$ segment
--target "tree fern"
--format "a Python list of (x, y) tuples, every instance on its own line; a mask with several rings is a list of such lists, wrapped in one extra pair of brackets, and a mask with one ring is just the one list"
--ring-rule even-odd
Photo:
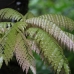
[[(68, 62), (63, 52), (64, 47), (66, 47), (67, 46), (69, 50), (74, 50), (74, 34), (73, 36), (72, 32), (74, 29), (73, 27), (74, 21), (61, 15), (51, 15), (53, 14), (43, 15), (38, 17), (34, 17), (34, 15), (30, 13), (28, 13), (24, 16), (18, 12), (14, 10), (9, 8), (5, 8), (0, 10), (0, 41), (0, 69), (4, 60), (7, 66), (8, 64), (8, 62), (13, 58), (11, 57), (16, 56), (16, 59), (20, 66), (21, 68), (22, 66), (23, 71), (26, 70), (26, 74), (28, 73), (29, 67), (32, 70), (33, 74), (36, 74), (35, 63), (35, 61), (32, 50), (33, 51), (40, 55), (40, 56), (42, 59), (50, 64), (52, 64), (51, 65), (55, 71), (56, 74), (70, 74), (70, 71)], [(8, 21), (12, 20), (11, 21), (11, 22)], [(66, 31), (69, 30), (68, 32)]]

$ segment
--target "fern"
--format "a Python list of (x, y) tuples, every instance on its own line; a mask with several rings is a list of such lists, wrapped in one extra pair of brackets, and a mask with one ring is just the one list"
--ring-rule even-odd
[(32, 56), (31, 55), (33, 54), (29, 54), (30, 50), (28, 51), (26, 48), (26, 44), (25, 46), (24, 41), (21, 35), (19, 34), (16, 36), (18, 37), (16, 41), (15, 49), (15, 53), (17, 61), (19, 62), (20, 66), (22, 66), (23, 72), (26, 68), (26, 74), (27, 74), (27, 73), (29, 69), (30, 66), (31, 68), (31, 65), (34, 69), (35, 66), (33, 60), (34, 60)]
[[(28, 30), (26, 31), (28, 32), (30, 37), (36, 41), (44, 54), (45, 58), (47, 58), (49, 62), (50, 64), (51, 62), (51, 64), (54, 68), (54, 70), (57, 70), (57, 74), (59, 74), (59, 73), (63, 67), (65, 71), (65, 74), (69, 74), (69, 68), (67, 64), (67, 62), (63, 54), (63, 51), (62, 50), (53, 38), (49, 35), (43, 31), (37, 28), (31, 28)], [(66, 70), (65, 68), (66, 66)], [(54, 47), (53, 48), (53, 46), (54, 46)], [(56, 55), (56, 53), (57, 53), (57, 54)], [(57, 60), (57, 58), (58, 58), (58, 59)]]
[[(3, 50), (3, 57), (5, 61), (6, 65), (8, 65), (8, 61), (9, 62), (13, 55), (13, 52), (15, 51), (13, 51), (15, 43), (16, 37), (16, 35), (17, 33), (15, 28), (12, 28), (12, 29), (8, 31), (8, 33), (4, 35), (0, 43), (1, 46)], [(8, 52), (9, 52), (9, 53), (8, 54)]]
[[(70, 74), (70, 70), (68, 64), (68, 62), (63, 52), (64, 47), (67, 47), (67, 49), (72, 50), (74, 50), (74, 35), (72, 33), (74, 29), (73, 27), (74, 21), (64, 16), (60, 15), (52, 15), (54, 14), (43, 15), (35, 18), (33, 14), (29, 12), (24, 16), (18, 12), (14, 10), (9, 8), (5, 8), (0, 10), (0, 41), (0, 69), (4, 60), (7, 66), (8, 64), (14, 55), (15, 57), (16, 55), (16, 59), (20, 66), (21, 68), (22, 66), (23, 71), (26, 70), (26, 74), (28, 73), (29, 67), (32, 70), (33, 74), (36, 74), (35, 63), (35, 59), (32, 51), (36, 52), (42, 59), (44, 61), (48, 62), (54, 69), (56, 73), (57, 74)], [(66, 31), (69, 30), (68, 32)], [(6, 21), (8, 22), (5, 22)], [(10, 21), (12, 22), (9, 22)]]
[[(20, 65), (21, 67), (22, 65), (23, 72), (26, 68), (26, 74), (28, 72), (29, 66), (33, 71), (34, 69), (34, 74), (36, 74), (35, 70), (34, 66), (35, 67), (33, 60), (35, 59), (32, 60), (32, 57), (29, 52), (31, 51), (29, 50), (27, 50), (25, 44), (24, 39), (20, 39), (22, 38), (20, 33), (20, 29), (21, 30), (23, 34), (23, 31), (26, 27), (28, 25), (23, 22), (19, 22), (14, 25), (9, 31), (5, 34), (0, 43), (1, 47), (0, 50), (5, 49), (1, 52), (3, 52), (2, 55), (3, 53), (3, 58), (7, 66), (8, 64), (8, 63), (10, 60), (10, 58), (11, 60), (15, 51), (15, 54), (16, 58)], [(21, 54), (19, 56), (19, 52), (23, 54)], [(19, 27), (18, 24), (18, 23), (19, 23)], [(21, 57), (21, 61), (20, 59)]]
[[(58, 42), (59, 40), (61, 44), (63, 44), (67, 46), (70, 50), (73, 49), (74, 51), (74, 43), (65, 33), (65, 32), (60, 29), (57, 25), (52, 22), (48, 21), (47, 19), (37, 18), (32, 18), (27, 20), (26, 21), (26, 22), (32, 25), (33, 23), (33, 25), (43, 29), (54, 37)], [(60, 40), (61, 40), (62, 41), (60, 41)]]

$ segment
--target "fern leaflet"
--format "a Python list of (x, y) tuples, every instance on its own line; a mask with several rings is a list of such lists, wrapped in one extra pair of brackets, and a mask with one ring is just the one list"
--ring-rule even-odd
[(15, 20), (20, 21), (18, 20), (22, 19), (23, 15), (18, 12), (17, 11), (10, 8), (4, 8), (6, 9), (1, 9), (0, 12), (0, 19), (3, 20), (1, 19), (10, 20)]

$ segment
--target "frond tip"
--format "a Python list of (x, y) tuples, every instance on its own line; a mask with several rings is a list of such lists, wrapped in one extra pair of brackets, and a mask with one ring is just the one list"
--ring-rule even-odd
[(15, 20), (20, 21), (18, 20), (22, 19), (23, 15), (15, 10), (10, 8), (3, 8), (5, 9), (1, 9), (0, 12), (0, 19), (3, 20), (1, 19), (10, 20)]

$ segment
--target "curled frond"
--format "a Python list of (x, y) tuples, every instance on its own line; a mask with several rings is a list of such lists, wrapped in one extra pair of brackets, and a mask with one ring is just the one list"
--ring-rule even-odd
[(30, 18), (32, 19), (28, 19), (25, 21), (33, 26), (35, 26), (41, 28), (47, 32), (51, 35), (58, 41), (60, 41), (61, 44), (65, 44), (63, 45), (66, 46), (71, 50), (73, 49), (74, 51), (74, 43), (65, 33), (65, 32), (60, 29), (55, 23), (51, 22), (46, 19), (38, 18)]
[(13, 9), (9, 8), (4, 8), (6, 9), (1, 9), (0, 12), (0, 19), (3, 20), (1, 19), (6, 20), (13, 20), (11, 21), (15, 20), (19, 21), (23, 16), (22, 14)]
[(59, 27), (64, 29), (65, 31), (65, 29), (71, 31), (73, 31), (74, 29), (74, 21), (71, 19), (67, 17), (61, 15), (55, 14), (46, 14), (48, 15), (43, 15), (39, 17), (41, 18), (48, 19), (50, 21), (54, 23), (59, 26)]
[(69, 74), (70, 71), (68, 65), (67, 61), (65, 57), (61, 48), (56, 41), (56, 39), (55, 41), (51, 35), (47, 35), (49, 34), (40, 29), (36, 28), (29, 28), (27, 31), (28, 35), (29, 33), (28, 38), (30, 39), (34, 39), (35, 42), (36, 40), (36, 42), (39, 46), (44, 55), (44, 59), (45, 57), (48, 61), (53, 67), (56, 72), (57, 70), (57, 74), (61, 74), (59, 73), (62, 71), (62, 67), (63, 68), (65, 72), (63, 73), (68, 74)]

